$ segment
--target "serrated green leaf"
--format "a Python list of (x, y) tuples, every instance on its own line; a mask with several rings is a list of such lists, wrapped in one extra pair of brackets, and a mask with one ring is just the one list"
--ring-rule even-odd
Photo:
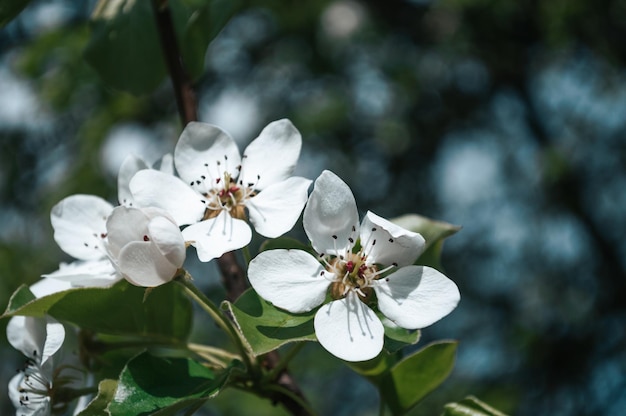
[(0, 3), (0, 27), (3, 27), (16, 17), (32, 0), (3, 0)]
[(2, 317), (7, 314), (18, 309), (29, 302), (36, 298), (34, 294), (30, 290), (27, 285), (21, 285), (13, 294), (10, 299), (6, 309)]
[(268, 302), (260, 298), (253, 289), (247, 289), (237, 300), (234, 304), (226, 301), (222, 304), (222, 308), (228, 311), (234, 319), (237, 328), (247, 342), (247, 346), (252, 353), (257, 356), (273, 350), (287, 343), (297, 341), (316, 341), (313, 324), (314, 311), (303, 314), (293, 314), (275, 307)]
[(43, 316), (47, 314), (61, 321), (73, 323), (84, 329), (107, 334), (141, 336), (163, 341), (178, 341), (186, 338), (190, 334), (192, 315), (192, 304), (177, 285), (170, 283), (154, 288), (144, 301), (146, 289), (131, 285), (123, 280), (108, 288), (79, 288), (67, 290), (25, 302), (27, 295), (23, 286), (15, 292), (9, 305), (2, 318), (16, 315), (35, 316)]
[(449, 376), (454, 364), (457, 346), (457, 341), (443, 341), (431, 344), (400, 361), (381, 377), (378, 383), (378, 387), (382, 398), (394, 415), (400, 415), (405, 413), (413, 407), (428, 394), (441, 384)]
[(100, 382), (98, 388), (98, 392), (95, 398), (88, 404), (86, 408), (81, 411), (77, 416), (109, 416), (110, 412), (106, 409), (114, 396), (118, 384), (117, 380), (105, 379)]
[(174, 415), (180, 410), (190, 406), (198, 404), (218, 394), (228, 380), (232, 367), (218, 373), (189, 358), (171, 357), (158, 357), (145, 352), (130, 361), (120, 375), (116, 392), (109, 408), (112, 415), (121, 416), (154, 415), (167, 416)]
[(449, 403), (444, 406), (444, 411), (441, 416), (505, 416), (507, 415), (481, 401), (475, 397), (469, 396), (459, 402), (455, 403)]
[(429, 266), (441, 270), (440, 258), (444, 240), (459, 231), (462, 227), (440, 221), (433, 220), (416, 214), (408, 214), (403, 216), (392, 219), (392, 222), (408, 230), (419, 233), (425, 238), (425, 247), (424, 251), (414, 264)]

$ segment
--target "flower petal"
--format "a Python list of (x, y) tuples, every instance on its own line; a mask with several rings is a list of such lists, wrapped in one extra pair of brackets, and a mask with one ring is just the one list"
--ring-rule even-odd
[(354, 292), (349, 292), (345, 298), (331, 302), (321, 307), (315, 315), (314, 324), (316, 335), (321, 345), (332, 354), (345, 361), (364, 361), (374, 358), (382, 351), (384, 339), (384, 328), (381, 322), (372, 309), (363, 303)]
[(272, 184), (285, 180), (291, 175), (299, 157), (302, 143), (301, 135), (289, 119), (282, 119), (271, 123), (262, 130), (259, 136), (248, 145), (244, 152), (240, 180), (244, 185), (253, 184), (255, 189), (261, 190)]
[(151, 242), (137, 241), (126, 244), (119, 254), (119, 267), (126, 280), (135, 285), (145, 287), (155, 287), (168, 282), (175, 276), (178, 267), (169, 262), (161, 253), (155, 244)]
[(54, 229), (54, 239), (62, 250), (68, 254), (78, 259), (85, 260), (99, 259), (106, 255), (102, 237), (106, 232), (106, 221), (113, 209), (112, 205), (100, 197), (89, 195), (77, 194), (64, 198), (51, 209), (51, 222)]
[(130, 189), (135, 202), (135, 206), (142, 207), (154, 207), (162, 209), (169, 213), (178, 225), (193, 224), (201, 219), (205, 211), (204, 198), (199, 194), (178, 178), (152, 169), (148, 169), (137, 172), (131, 180), (130, 185)]
[(53, 354), (57, 352), (63, 343), (65, 336), (65, 331), (63, 325), (51, 318), (41, 318), (21, 316), (16, 316), (11, 319), (7, 325), (7, 338), (10, 344), (16, 349), (20, 351), (26, 356), (33, 359), (40, 364), (45, 363)]
[(307, 312), (320, 305), (324, 300), (333, 275), (325, 271), (320, 262), (307, 252), (300, 250), (292, 250), (276, 249), (262, 252), (251, 261), (248, 268), (248, 275), (250, 283), (257, 293), (263, 298), (278, 307), (293, 313), (302, 313)]
[(187, 183), (194, 183), (200, 193), (205, 193), (216, 186), (217, 180), (224, 180), (224, 173), (228, 172), (232, 177), (236, 177), (239, 173), (238, 169), (241, 163), (239, 151), (235, 142), (227, 133), (217, 126), (205, 123), (191, 122), (185, 127), (175, 148), (174, 159), (176, 168), (181, 178)]
[(413, 264), (423, 250), (425, 245), (425, 241), (421, 234), (410, 231), (396, 225), (370, 211), (368, 211), (362, 222), (360, 233), (360, 239), (370, 262), (386, 265), (396, 264), (401, 267)]
[(132, 154), (130, 154), (125, 158), (120, 167), (118, 174), (117, 185), (118, 183), (118, 200), (121, 205), (132, 206), (133, 198), (129, 186), (130, 181), (132, 178), (138, 171), (149, 168), (148, 164), (140, 158)]
[(45, 278), (49, 278), (66, 282), (70, 282), (72, 287), (96, 287), (109, 286), (122, 278), (117, 272), (110, 260), (107, 258), (100, 260), (76, 261), (69, 264), (61, 263), (59, 269), (52, 273), (41, 275)]
[(349, 187), (340, 178), (326, 169), (316, 180), (313, 189), (303, 213), (303, 223), (305, 231), (311, 242), (313, 247), (318, 253), (331, 254), (344, 254), (345, 250), (349, 243), (348, 238), (355, 237), (359, 227), (358, 214), (355, 199)]
[(424, 266), (406, 266), (393, 273), (386, 278), (374, 281), (374, 289), (378, 299), (378, 308), (385, 316), (402, 328), (411, 329), (423, 328), (432, 324), (449, 314), (457, 305), (460, 299), (460, 293), (455, 283), (437, 270)]
[(217, 217), (194, 224), (186, 228), (182, 231), (184, 239), (196, 248), (197, 254), (200, 261), (205, 262), (218, 257), (227, 252), (241, 248), (245, 246), (251, 241), (252, 233), (251, 228), (245, 221), (233, 218), (226, 211), (222, 211)]
[(282, 235), (293, 228), (300, 215), (308, 197), (308, 189), (312, 181), (301, 177), (291, 177), (286, 180), (270, 185), (257, 195), (247, 201), (246, 205), (248, 209), (250, 220), (254, 225), (257, 232), (262, 235), (269, 238), (275, 238)]
[(132, 241), (136, 241), (141, 239), (149, 234), (148, 227), (149, 219), (145, 212), (140, 209), (122, 206), (115, 208), (106, 223), (108, 237), (107, 244), (109, 251), (113, 258), (117, 258), (121, 249), (128, 243)]
[(55, 279), (53, 278), (45, 277), (40, 280), (29, 286), (30, 291), (34, 294), (36, 298), (40, 298), (45, 296), (73, 288), (70, 282)]
[(182, 267), (186, 256), (185, 243), (181, 232), (177, 226), (166, 218), (160, 216), (151, 220), (148, 226), (150, 238), (160, 252), (170, 263), (178, 268)]

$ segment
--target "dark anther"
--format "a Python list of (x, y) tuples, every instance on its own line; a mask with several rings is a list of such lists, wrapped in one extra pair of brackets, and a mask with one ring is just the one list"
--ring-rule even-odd
[(398, 267), (398, 263), (394, 262), (391, 264), (395, 267)]
[(146, 235), (143, 236), (143, 241), (148, 241), (150, 240), (148, 236)]
[(392, 243), (395, 241), (391, 238), (390, 237), (388, 241), (391, 243)]
[(336, 240), (338, 238), (337, 235), (332, 235), (332, 238)]
[(206, 179), (206, 176), (205, 175), (201, 175), (201, 179), (204, 180)]
[(354, 239), (351, 237), (348, 238), (348, 239), (350, 243), (354, 243)]
[(376, 240), (373, 240), (372, 245), (373, 247), (376, 243)]
[(196, 180), (196, 184), (200, 185), (199, 184), (202, 182), (200, 180)]

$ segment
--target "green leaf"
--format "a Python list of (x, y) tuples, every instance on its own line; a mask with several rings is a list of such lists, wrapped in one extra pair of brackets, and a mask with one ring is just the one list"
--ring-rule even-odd
[(446, 404), (442, 416), (507, 416), (503, 413), (472, 396), (469, 396), (459, 402)]
[(289, 237), (277, 237), (279, 238), (265, 240), (260, 247), (260, 252), (275, 249), (296, 249), (305, 251), (317, 256), (313, 249), (309, 246), (296, 239)]
[(247, 342), (247, 346), (252, 353), (257, 356), (273, 350), (287, 343), (297, 341), (316, 341), (313, 324), (314, 311), (303, 314), (293, 314), (275, 307), (268, 302), (260, 298), (252, 289), (248, 289), (237, 300), (234, 304), (227, 301), (222, 303), (222, 309), (227, 310), (233, 317), (236, 326)]
[(93, 34), (84, 52), (85, 59), (96, 71), (103, 80), (112, 87), (138, 95), (151, 92), (162, 82), (166, 75), (166, 71), (157, 34), (155, 21), (150, 1), (123, 2), (111, 2), (101, 8), (106, 11), (99, 15), (93, 23)]
[(18, 309), (22, 306), (35, 299), (35, 295), (32, 293), (27, 285), (21, 285), (13, 294), (9, 300), (5, 314)]
[(117, 380), (105, 379), (99, 383), (97, 396), (88, 404), (86, 408), (81, 411), (77, 416), (96, 416), (111, 415), (107, 408), (114, 396), (118, 384)]
[(218, 374), (192, 359), (176, 357), (158, 357), (145, 352), (130, 361), (120, 375), (116, 393), (109, 407), (111, 415), (122, 416), (155, 415), (165, 416), (174, 415), (180, 410), (190, 406), (198, 404), (218, 394), (225, 384), (233, 368), (233, 366)]
[(405, 413), (413, 407), (422, 399), (442, 383), (449, 376), (454, 364), (457, 346), (457, 341), (444, 341), (431, 344), (404, 359), (393, 366), (390, 371), (386, 373), (379, 379), (378, 386), (381, 396), (394, 415), (400, 415)]
[(385, 318), (381, 319), (383, 323), (385, 332), (384, 347), (389, 353), (394, 353), (409, 345), (417, 344), (422, 333), (418, 330), (409, 330), (387, 323)]
[(13, 295), (7, 309), (2, 317), (20, 315), (41, 317), (47, 314), (59, 320), (75, 324), (81, 328), (108, 334), (141, 336), (168, 342), (175, 342), (186, 338), (190, 333), (192, 321), (192, 304), (177, 285), (170, 283), (151, 289), (145, 300), (146, 289), (134, 286), (123, 280), (108, 288), (76, 288), (52, 294), (38, 299), (28, 298), (27, 288), (21, 287)]
[[(150, 1), (132, 1), (124, 2), (103, 0), (94, 14), (93, 31), (91, 39), (84, 52), (85, 59), (96, 71), (105, 82), (114, 88), (126, 91), (136, 95), (150, 93), (165, 79), (167, 72), (155, 21), (155, 16)], [(187, 74), (193, 79), (199, 78), (204, 71), (205, 54), (210, 41), (218, 34), (239, 7), (239, 1), (219, 0), (169, 0), (169, 5), (180, 52)]]
[(3, 0), (0, 3), (0, 27), (3, 27), (7, 24), (19, 14), (32, 0)]
[(378, 356), (368, 361), (354, 362), (345, 362), (345, 364), (357, 373), (371, 381), (374, 385), (378, 386), (384, 376), (397, 362), (396, 356), (390, 354), (383, 350)]
[(441, 270), (440, 258), (444, 239), (459, 231), (461, 227), (444, 222), (434, 220), (415, 214), (409, 214), (390, 220), (394, 223), (408, 230), (419, 233), (424, 237), (426, 243), (424, 251), (414, 264), (429, 266)]

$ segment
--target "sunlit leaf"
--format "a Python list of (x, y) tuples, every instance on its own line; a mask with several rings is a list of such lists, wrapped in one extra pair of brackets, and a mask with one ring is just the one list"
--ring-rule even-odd
[(385, 318), (383, 318), (382, 321), (384, 326), (385, 332), (384, 349), (391, 353), (396, 352), (409, 345), (415, 345), (419, 340), (422, 333), (418, 330), (409, 330), (396, 326)]
[(381, 396), (394, 415), (400, 415), (405, 413), (413, 407), (428, 394), (441, 384), (449, 375), (454, 365), (457, 343), (453, 341), (445, 341), (433, 343), (400, 361), (379, 379), (378, 386)]
[(469, 396), (459, 402), (455, 403), (449, 403), (444, 406), (444, 411), (442, 416), (506, 416), (505, 414), (492, 407), (472, 396)]
[(0, 3), (0, 27), (3, 27), (19, 14), (32, 0), (2, 0)]
[(116, 380), (106, 379), (100, 382), (98, 386), (98, 392), (96, 396), (77, 416), (98, 416), (111, 415), (107, 408), (114, 396), (118, 383)]
[(273, 350), (287, 343), (297, 341), (312, 341), (316, 340), (313, 323), (314, 311), (303, 314), (293, 314), (275, 307), (261, 298), (251, 288), (240, 296), (234, 304), (227, 301), (222, 304), (222, 308), (227, 310), (233, 317), (237, 327), (247, 342), (247, 346), (254, 355), (260, 355)]
[(440, 258), (444, 240), (459, 231), (462, 227), (440, 221), (433, 220), (416, 214), (408, 214), (403, 216), (392, 219), (392, 222), (408, 230), (419, 233), (424, 237), (426, 243), (424, 251), (414, 264), (429, 266), (441, 270)]
[(120, 375), (116, 392), (109, 408), (112, 415), (120, 416), (151, 415), (167, 416), (176, 414), (182, 409), (202, 402), (218, 394), (228, 379), (232, 368), (227, 369), (223, 372), (217, 373), (198, 362), (189, 358), (169, 357), (158, 357), (145, 352), (130, 361)]
[(13, 295), (3, 317), (18, 315), (33, 316), (42, 316), (48, 314), (59, 320), (75, 324), (84, 329), (110, 334), (142, 336), (164, 341), (173, 341), (185, 339), (191, 330), (192, 308), (191, 303), (176, 284), (167, 284), (154, 288), (144, 300), (146, 289), (131, 285), (125, 281), (121, 281), (109, 288), (77, 288), (56, 293), (36, 299), (28, 296), (30, 292), (27, 287), (21, 287)]

